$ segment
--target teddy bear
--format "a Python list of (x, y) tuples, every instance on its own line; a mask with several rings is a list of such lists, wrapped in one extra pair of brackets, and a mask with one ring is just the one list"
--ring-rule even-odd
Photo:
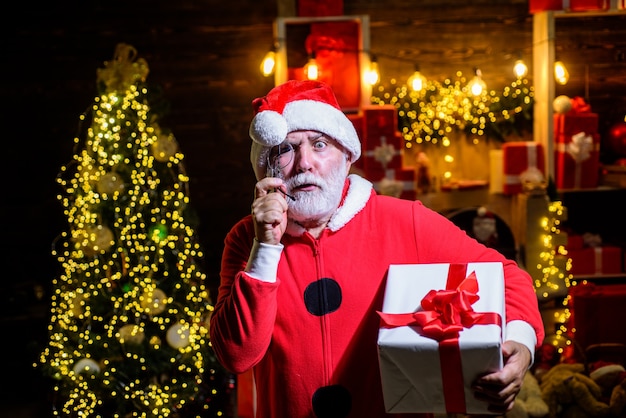
[(573, 418), (606, 417), (610, 415), (610, 408), (608, 404), (600, 400), (604, 389), (590, 377), (586, 373), (585, 365), (581, 363), (562, 363), (556, 365), (543, 375), (540, 385), (543, 399), (549, 407), (548, 418)]
[(539, 418), (547, 416), (549, 410), (548, 406), (542, 397), (542, 393), (537, 379), (533, 373), (529, 370), (525, 374), (521, 388), (515, 400), (513, 408), (505, 414), (505, 418)]
[(626, 418), (626, 372), (619, 375), (620, 382), (612, 391), (609, 404), (611, 413), (614, 417)]

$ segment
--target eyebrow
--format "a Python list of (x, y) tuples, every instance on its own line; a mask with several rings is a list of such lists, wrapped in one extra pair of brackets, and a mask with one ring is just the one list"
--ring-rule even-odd
[(319, 133), (319, 134), (312, 136), (311, 136), (307, 138), (309, 141), (316, 140), (322, 137), (326, 137), (328, 136), (323, 133)]

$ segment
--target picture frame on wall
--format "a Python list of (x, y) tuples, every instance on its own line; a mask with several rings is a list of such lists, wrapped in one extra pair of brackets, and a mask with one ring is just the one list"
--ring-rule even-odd
[(305, 67), (310, 60), (314, 59), (319, 69), (317, 79), (331, 86), (343, 111), (347, 113), (357, 113), (362, 106), (370, 104), (371, 88), (363, 79), (364, 70), (370, 67), (371, 60), (369, 49), (369, 16), (365, 15), (348, 16), (302, 17), (286, 17), (275, 19), (275, 34), (277, 42), (275, 84), (279, 85), (288, 80), (306, 80)]

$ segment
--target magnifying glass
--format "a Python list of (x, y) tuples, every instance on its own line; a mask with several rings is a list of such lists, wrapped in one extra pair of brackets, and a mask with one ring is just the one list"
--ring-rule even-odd
[[(268, 155), (267, 168), (266, 177), (274, 177), (283, 178), (282, 172), (293, 160), (295, 152), (292, 145), (286, 141), (278, 145), (272, 147)], [(275, 189), (275, 191), (279, 191), (286, 197), (294, 201), (296, 200), (295, 197), (287, 193), (281, 189)]]

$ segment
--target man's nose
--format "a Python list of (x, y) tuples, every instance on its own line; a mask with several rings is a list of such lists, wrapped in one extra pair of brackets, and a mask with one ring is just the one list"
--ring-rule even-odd
[(311, 170), (312, 165), (312, 159), (314, 158), (313, 153), (312, 147), (308, 145), (302, 145), (297, 149), (295, 157), (296, 170), (299, 172), (303, 172)]

